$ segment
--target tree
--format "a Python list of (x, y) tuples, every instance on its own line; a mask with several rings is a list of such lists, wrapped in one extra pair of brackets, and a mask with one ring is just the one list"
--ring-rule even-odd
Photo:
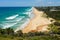
[(13, 29), (9, 28), (5, 29), (7, 34), (9, 35), (13, 35), (14, 33)]
[(18, 30), (20, 31), (17, 31), (18, 36), (23, 36), (22, 30)]

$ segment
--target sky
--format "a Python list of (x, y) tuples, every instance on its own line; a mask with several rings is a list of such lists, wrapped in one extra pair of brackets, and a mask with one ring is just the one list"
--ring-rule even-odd
[(60, 0), (0, 0), (0, 6), (60, 6)]

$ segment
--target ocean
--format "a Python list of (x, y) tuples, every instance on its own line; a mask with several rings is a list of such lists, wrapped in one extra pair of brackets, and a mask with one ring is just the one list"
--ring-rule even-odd
[(32, 14), (32, 8), (34, 7), (0, 7), (0, 28), (4, 29), (9, 28), (15, 29), (14, 30), (18, 28), (23, 29), (28, 23), (33, 16), (35, 14)]

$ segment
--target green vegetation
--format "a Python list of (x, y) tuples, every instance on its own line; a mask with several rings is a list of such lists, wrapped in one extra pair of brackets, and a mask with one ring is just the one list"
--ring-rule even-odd
[[(21, 30), (16, 33), (12, 30), (14, 29), (8, 28), (6, 29), (0, 29), (0, 40), (60, 40), (60, 34), (56, 33), (58, 32), (54, 33), (56, 30), (54, 32), (53, 30), (51, 34), (51, 31), (47, 33), (45, 32), (34, 32), (24, 33), (23, 34)], [(52, 25), (49, 26), (53, 29), (51, 26), (54, 26)]]
[[(40, 11), (44, 11), (47, 15), (47, 16), (57, 20), (60, 20), (60, 6), (51, 6), (49, 7), (35, 7)], [(51, 10), (58, 10), (56, 11), (49, 11)]]

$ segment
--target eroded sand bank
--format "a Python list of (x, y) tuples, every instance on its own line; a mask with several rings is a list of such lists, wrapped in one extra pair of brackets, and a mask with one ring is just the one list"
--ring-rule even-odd
[(22, 30), (23, 33), (27, 33), (31, 31), (48, 31), (47, 28), (48, 28), (48, 24), (51, 24), (50, 20), (44, 17), (41, 16), (45, 13), (43, 11), (39, 11), (35, 8), (33, 8), (33, 12), (35, 16), (33, 17), (35, 18), (31, 19), (27, 26), (23, 29)]

